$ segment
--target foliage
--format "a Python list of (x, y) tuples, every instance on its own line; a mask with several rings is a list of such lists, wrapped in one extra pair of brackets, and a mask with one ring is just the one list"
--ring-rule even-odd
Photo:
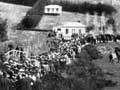
[(116, 30), (116, 22), (114, 18), (113, 17), (109, 17), (109, 18), (106, 23), (108, 26), (111, 25), (112, 25), (114, 33)]
[(86, 31), (87, 32), (89, 32), (94, 29), (94, 25), (89, 25), (91, 26), (87, 26)]
[(77, 34), (72, 34), (71, 38), (72, 37), (74, 39), (78, 38), (79, 35)]
[(106, 23), (109, 25), (110, 23), (111, 25), (115, 24), (115, 21), (113, 17), (109, 17), (109, 18)]
[(87, 45), (81, 49), (81, 53), (76, 56), (76, 58), (81, 58), (82, 61), (87, 61), (85, 60), (90, 61), (102, 58), (102, 55), (101, 54), (94, 45), (89, 44)]
[(42, 78), (41, 85), (41, 90), (70, 90), (71, 86), (70, 84), (69, 86), (70, 82), (69, 83), (70, 79), (69, 81), (61, 76), (60, 74), (56, 74), (51, 72), (47, 74)]
[(0, 42), (3, 42), (7, 40), (8, 39), (7, 34), (7, 29), (6, 31), (7, 25), (7, 20), (3, 21), (0, 23)]
[(96, 11), (98, 14), (99, 15), (101, 15), (104, 11), (105, 15), (110, 15), (115, 12), (117, 12), (117, 10), (112, 6), (111, 5), (98, 3), (99, 4), (92, 4), (88, 2), (81, 3), (77, 3), (76, 5), (76, 3), (72, 3), (67, 1), (61, 1), (60, 4), (61, 5), (63, 6), (63, 10), (65, 11), (76, 12), (83, 13), (84, 14), (89, 12), (89, 13), (93, 15)]
[[(100, 90), (105, 87), (109, 86), (112, 87), (112, 84), (113, 86), (116, 85), (115, 83), (110, 80), (105, 80), (104, 78), (104, 74), (102, 70), (100, 69), (102, 68), (100, 68), (93, 63), (92, 62), (91, 60), (93, 59), (97, 59), (100, 58), (95, 56), (97, 52), (96, 53), (96, 48), (94, 46), (90, 45), (89, 45), (84, 48), (82, 50), (81, 54), (76, 57), (76, 61), (72, 64), (67, 67), (66, 72), (69, 78), (71, 78), (74, 83), (75, 83), (73, 87), (76, 88), (75, 90), (79, 89), (77, 88), (82, 88), (82, 90)], [(111, 82), (111, 84), (108, 84), (108, 82)], [(95, 49), (95, 53), (94, 51)]]
[(34, 20), (33, 19), (29, 17), (25, 17), (22, 21), (21, 24), (23, 28), (32, 28), (34, 25)]
[[(66, 67), (63, 73), (64, 73), (67, 75), (65, 76), (60, 73), (53, 73), (51, 72), (46, 75), (42, 78), (41, 83), (40, 82), (41, 89), (46, 90), (52, 90), (50, 89), (55, 90), (100, 90), (105, 87), (108, 86), (112, 87), (113, 86), (117, 84), (115, 83), (110, 80), (105, 80), (104, 78), (104, 74), (101, 69), (94, 64), (93, 64), (91, 60), (93, 59), (93, 57), (97, 59), (98, 58), (100, 57), (96, 57), (92, 56), (90, 52), (97, 49), (94, 46), (90, 45), (86, 46), (88, 47), (83, 48), (81, 54), (76, 56), (76, 60), (70, 65), (66, 66)], [(110, 85), (109, 83), (110, 81)]]
[(89, 56), (90, 54), (90, 57), (93, 61), (93, 59), (97, 59), (101, 57), (101, 56), (97, 49), (94, 45), (88, 44), (90, 45), (86, 45), (82, 50), (84, 51), (84, 49)]
[[(29, 10), (26, 15), (21, 22), (21, 24), (18, 24), (17, 27), (22, 28), (28, 28), (26, 29), (30, 28), (34, 28), (37, 24), (38, 26), (38, 22), (39, 23), (41, 19), (43, 14), (44, 14), (44, 6), (48, 4), (49, 4), (49, 0), (41, 0), (37, 2), (36, 2), (32, 8), (32, 9)], [(39, 7), (39, 8), (38, 9), (38, 7)]]

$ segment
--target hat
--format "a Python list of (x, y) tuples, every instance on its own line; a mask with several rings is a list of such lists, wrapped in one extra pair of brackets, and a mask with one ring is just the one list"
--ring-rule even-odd
[(20, 69), (19, 72), (24, 72), (24, 69)]

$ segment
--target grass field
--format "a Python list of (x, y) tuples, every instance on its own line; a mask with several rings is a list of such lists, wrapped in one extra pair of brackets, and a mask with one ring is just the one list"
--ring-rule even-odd
[[(113, 64), (109, 63), (109, 61), (108, 54), (105, 54), (103, 58), (104, 59), (94, 61), (94, 62), (96, 65), (101, 67), (103, 71), (107, 73), (112, 73), (108, 75), (106, 75), (106, 79), (110, 79), (114, 81), (117, 81), (118, 82), (117, 86), (113, 87), (108, 87), (103, 90), (120, 90), (120, 63), (118, 63), (114, 62)], [(107, 44), (102, 44), (100, 45), (105, 46), (112, 47), (113, 48), (117, 46), (118, 47), (120, 47), (120, 44), (118, 43), (109, 43)]]

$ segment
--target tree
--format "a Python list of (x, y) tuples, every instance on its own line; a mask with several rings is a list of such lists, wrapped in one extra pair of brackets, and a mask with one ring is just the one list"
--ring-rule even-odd
[(102, 15), (103, 11), (105, 14), (105, 15), (109, 15), (108, 16), (113, 14), (115, 12), (116, 14), (117, 11), (113, 6), (106, 4), (97, 3), (99, 4), (93, 4), (88, 2), (80, 3), (75, 3), (68, 1), (60, 1), (62, 2), (58, 3), (59, 4), (62, 6), (63, 6), (63, 10), (65, 11), (76, 12), (83, 13), (84, 14), (88, 12), (92, 15), (93, 15), (95, 11), (96, 13), (97, 11), (98, 15)]
[(1, 22), (0, 25), (0, 42), (3, 42), (7, 40), (8, 39), (7, 34), (6, 27), (7, 29), (7, 20), (5, 20)]
[(23, 20), (16, 26), (21, 29), (22, 28), (28, 28), (26, 29), (31, 28), (37, 27), (36, 26), (36, 24), (37, 26), (40, 21), (44, 13), (44, 9), (45, 5), (49, 4), (49, 0), (38, 0), (34, 5), (27, 13), (25, 17), (24, 16)]
[(34, 25), (34, 20), (33, 19), (29, 17), (25, 17), (22, 21), (21, 24), (23, 28), (32, 28)]
[[(94, 53), (95, 55), (99, 56), (96, 54), (95, 53), (97, 53), (95, 47), (90, 45), (86, 46), (88, 47), (83, 48), (80, 55), (78, 53), (78, 57), (77, 55), (76, 59), (71, 65), (67, 66), (66, 73), (69, 79), (70, 79), (75, 83), (71, 83), (73, 84), (73, 86), (72, 90), (101, 90), (105, 87), (109, 86), (111, 87), (117, 84), (115, 83), (114, 82), (110, 80), (106, 80), (104, 77), (105, 74), (103, 72), (101, 68), (97, 66), (93, 63), (92, 62), (91, 60), (93, 59), (97, 59), (100, 58), (93, 55)], [(110, 84), (107, 83), (111, 82), (110, 83)], [(91, 53), (92, 51), (93, 53)], [(94, 51), (95, 49), (95, 52)]]
[(86, 30), (88, 31), (85, 32), (89, 32), (94, 29), (94, 25), (89, 25), (91, 26), (87, 26)]
[(51, 72), (49, 73), (42, 77), (41, 85), (40, 83), (41, 89), (39, 90), (72, 90), (71, 87), (71, 81), (68, 79), (63, 78), (60, 74), (56, 74)]
[(111, 16), (111, 18), (110, 16), (106, 23), (109, 27), (111, 25), (113, 29), (114, 32), (116, 32), (116, 23), (115, 19)]
[(90, 45), (87, 45), (82, 49), (86, 51), (89, 56), (90, 54), (90, 58), (93, 60), (96, 59), (94, 60), (101, 58), (101, 54), (100, 54), (97, 49), (94, 45), (88, 44)]

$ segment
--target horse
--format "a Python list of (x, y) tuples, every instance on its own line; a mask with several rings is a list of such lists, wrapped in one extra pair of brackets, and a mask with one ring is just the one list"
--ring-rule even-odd
[(117, 56), (115, 52), (110, 52), (109, 55), (109, 62), (112, 63), (115, 61), (119, 61), (118, 60)]
[(115, 52), (117, 56), (118, 60), (118, 64), (120, 61), (120, 48), (116, 47), (115, 48)]

